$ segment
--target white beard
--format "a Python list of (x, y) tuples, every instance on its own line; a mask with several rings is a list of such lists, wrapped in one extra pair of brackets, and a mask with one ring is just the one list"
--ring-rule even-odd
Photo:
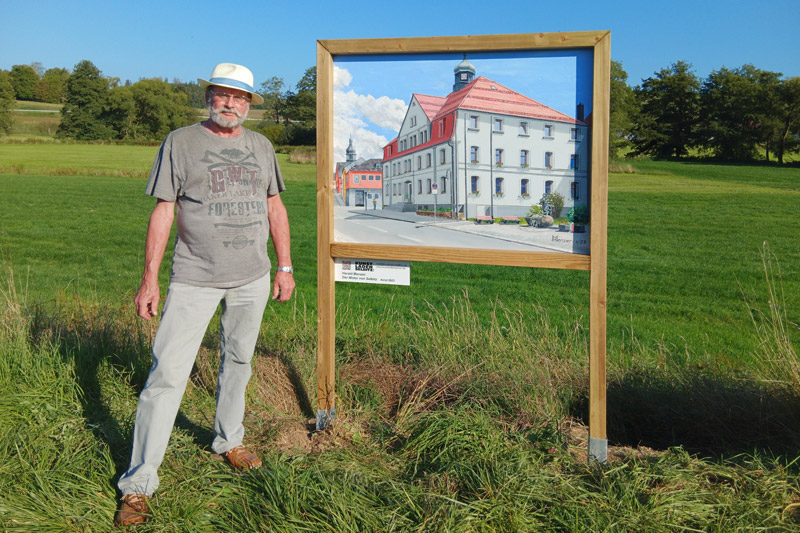
[[(248, 105), (243, 113), (234, 108), (229, 108), (224, 106), (214, 109), (212, 105), (208, 105), (209, 111), (209, 118), (217, 125), (224, 128), (235, 128), (243, 124), (249, 110), (249, 103)], [(229, 119), (222, 115), (222, 112), (229, 112), (235, 114), (237, 118)]]

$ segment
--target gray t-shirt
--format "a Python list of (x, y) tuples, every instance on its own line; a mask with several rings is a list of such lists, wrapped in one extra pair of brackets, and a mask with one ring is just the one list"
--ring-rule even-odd
[(228, 288), (242, 285), (266, 275), (270, 269), (267, 247), (269, 224), (267, 213), (267, 195), (276, 195), (285, 189), (273, 147), (264, 136), (246, 129), (234, 139), (216, 136), (199, 123), (172, 131), (166, 138), (152, 167), (146, 190), (147, 194), (166, 201), (176, 202), (177, 237), (175, 243), (171, 280), (192, 285)]

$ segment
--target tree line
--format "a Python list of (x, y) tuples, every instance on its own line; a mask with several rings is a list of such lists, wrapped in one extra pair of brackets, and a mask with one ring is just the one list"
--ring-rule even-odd
[[(16, 101), (31, 101), (62, 104), (60, 124), (56, 132), (57, 137), (87, 141), (110, 140), (129, 142), (151, 142), (161, 140), (170, 130), (197, 122), (197, 109), (206, 107), (205, 90), (195, 82), (184, 83), (179, 80), (144, 79), (134, 83), (104, 76), (92, 62), (85, 60), (75, 65), (72, 72), (62, 69), (53, 69), (43, 72), (39, 64), (13, 66), (10, 71), (0, 71), (0, 133), (9, 133), (13, 124), (11, 113)], [(258, 122), (250, 121), (245, 126), (265, 134), (274, 144), (291, 145), (307, 145), (316, 143), (316, 67), (310, 67), (294, 89), (287, 89), (284, 80), (273, 77), (261, 85), (265, 103), (252, 108), (264, 108), (264, 118)]]
[[(783, 78), (781, 73), (767, 71), (748, 65), (733, 69), (722, 67), (701, 80), (686, 62), (679, 61), (656, 72), (636, 86), (630, 86), (621, 63), (612, 60), (610, 96), (610, 158), (645, 156), (660, 159), (672, 159), (703, 156), (732, 161), (750, 161), (764, 158), (783, 163), (785, 155), (800, 151), (800, 77)], [(39, 64), (13, 66), (10, 71), (0, 71), (0, 132), (9, 132), (12, 125), (10, 111), (18, 99), (62, 104), (62, 118), (56, 136), (87, 140), (157, 141), (172, 129), (197, 121), (196, 109), (205, 107), (205, 92), (197, 83), (148, 79), (120, 84), (119, 79), (106, 77), (89, 61), (83, 60), (70, 72), (59, 67), (44, 71)], [(264, 118), (256, 123), (248, 122), (246, 126), (266, 135), (273, 143), (283, 145), (313, 145), (316, 137), (316, 67), (310, 67), (294, 88), (288, 88), (283, 78), (272, 77), (261, 83), (259, 92), (263, 97)]]
[(611, 61), (610, 156), (643, 155), (659, 159), (675, 159), (695, 155), (703, 155), (730, 161), (754, 161), (763, 157), (769, 162), (773, 156), (782, 165), (786, 154), (800, 152), (800, 77), (782, 78), (782, 74), (759, 69), (749, 64), (733, 69), (724, 67), (711, 73), (703, 80), (693, 73), (690, 64), (681, 60), (658, 71), (634, 88), (627, 85), (627, 75), (619, 62)]

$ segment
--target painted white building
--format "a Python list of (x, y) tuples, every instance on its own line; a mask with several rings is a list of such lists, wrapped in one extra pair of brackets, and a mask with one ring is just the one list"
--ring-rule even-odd
[(383, 168), (383, 203), (386, 208), (405, 210), (439, 207), (468, 218), (478, 215), (503, 216), (523, 216), (545, 193), (558, 192), (566, 199), (562, 217), (572, 205), (588, 204), (589, 119), (584, 119), (581, 103), (576, 108), (577, 118), (570, 117), (484, 77), (475, 77), (475, 67), (465, 58), (455, 69), (455, 82), (452, 92), (445, 98), (414, 93), (397, 137), (384, 147)]

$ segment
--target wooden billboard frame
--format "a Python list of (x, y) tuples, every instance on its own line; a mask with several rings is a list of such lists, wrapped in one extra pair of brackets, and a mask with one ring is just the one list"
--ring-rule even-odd
[[(575, 32), (410, 38), (317, 40), (317, 146), (318, 288), (317, 429), (323, 429), (334, 420), (335, 411), (335, 258), (345, 258), (475, 264), (590, 271), (589, 410), (589, 458), (605, 464), (607, 455), (606, 416), (606, 312), (607, 290), (607, 218), (610, 64), (610, 31), (587, 32)], [(566, 50), (592, 49), (593, 57), (590, 187), (590, 254), (584, 255), (570, 253), (485, 250), (334, 242), (333, 218), (333, 68), (334, 56), (393, 54), (417, 54), (451, 52), (496, 52), (528, 50)]]

